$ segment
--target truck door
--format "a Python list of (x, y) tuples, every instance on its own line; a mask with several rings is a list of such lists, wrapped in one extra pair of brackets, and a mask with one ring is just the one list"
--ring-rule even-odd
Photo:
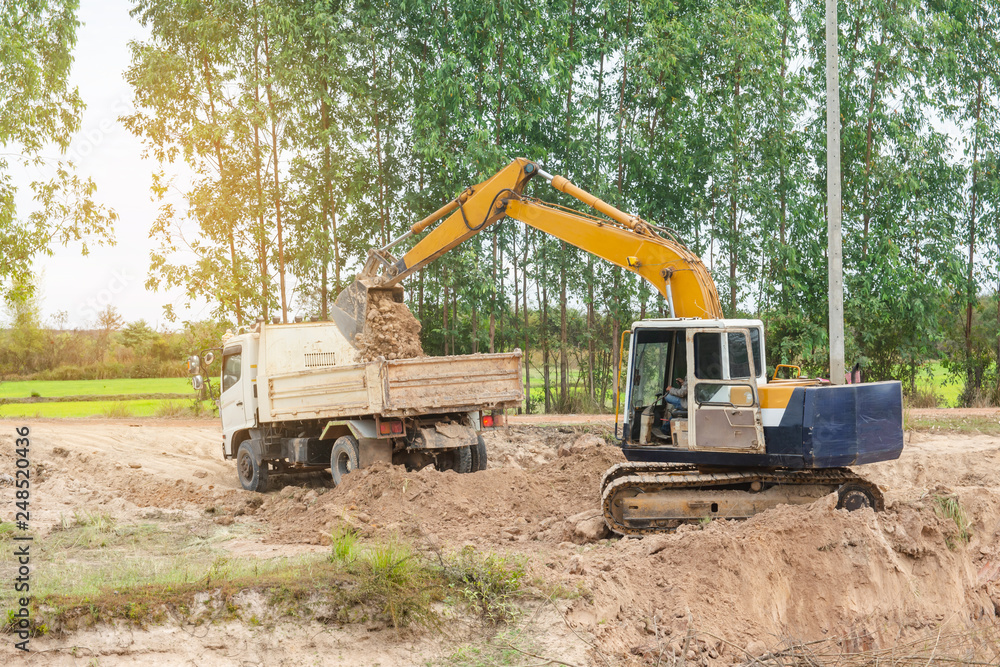
[(226, 346), (223, 352), (220, 402), (220, 413), (227, 445), (231, 442), (233, 434), (237, 431), (254, 426), (251, 405), (246, 396), (250, 382), (249, 359), (244, 355), (242, 344)]
[(689, 435), (689, 448), (701, 450), (760, 452), (765, 448), (755, 367), (749, 330), (742, 328), (721, 329), (692, 329), (687, 340), (688, 374), (688, 398), (689, 412), (694, 411), (688, 427), (694, 432)]

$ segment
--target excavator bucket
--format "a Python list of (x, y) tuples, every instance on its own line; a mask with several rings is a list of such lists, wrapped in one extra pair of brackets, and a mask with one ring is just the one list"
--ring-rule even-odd
[(376, 286), (371, 279), (363, 278), (356, 280), (338, 295), (335, 305), (346, 317), (338, 318), (344, 320), (337, 322), (349, 340), (353, 341), (356, 334), (363, 331), (369, 308), (374, 299), (390, 296), (393, 300), (399, 303), (403, 303), (403, 289), (401, 285), (387, 286)]

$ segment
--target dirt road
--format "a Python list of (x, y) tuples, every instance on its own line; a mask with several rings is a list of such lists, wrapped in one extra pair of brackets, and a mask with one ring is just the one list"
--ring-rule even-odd
[[(488, 437), (490, 469), (471, 475), (381, 467), (354, 473), (336, 490), (321, 476), (282, 479), (262, 500), (238, 487), (233, 463), (221, 460), (221, 435), (215, 421), (101, 420), (33, 421), (32, 462), (36, 470), (31, 520), (41, 542), (57, 540), (70, 517), (105, 514), (121, 525), (173, 521), (157, 548), (169, 550), (174, 540), (193, 535), (228, 556), (269, 558), (329, 550), (331, 528), (347, 522), (364, 538), (398, 538), (430, 551), (471, 546), (483, 551), (526, 556), (531, 577), (547, 590), (562, 592), (553, 603), (530, 601), (520, 622), (533, 637), (532, 653), (576, 665), (671, 664), (682, 653), (688, 664), (731, 665), (797, 642), (828, 641), (843, 651), (859, 651), (996, 626), (1000, 609), (1000, 437), (912, 433), (901, 460), (858, 468), (886, 490), (885, 513), (836, 511), (831, 497), (806, 506), (777, 508), (744, 522), (719, 521), (648, 539), (609, 539), (597, 514), (600, 473), (622, 458), (610, 441), (608, 419), (579, 416), (546, 428), (521, 419)], [(202, 628), (157, 626), (146, 629), (103, 627), (55, 633), (34, 640), (31, 658), (15, 653), (8, 638), (0, 648), (0, 660), (7, 664), (205, 664), (469, 664), (455, 658), (462, 648), (485, 640), (482, 629), (390, 631), (344, 625), (289, 621), (267, 629), (228, 622)], [(0, 472), (13, 471), (12, 422), (0, 420)], [(0, 519), (13, 519), (13, 488), (3, 486)], [(942, 512), (944, 498), (963, 510), (959, 522)], [(38, 578), (50, 576), (47, 562), (34, 562)], [(10, 581), (11, 560), (3, 560), (2, 580)], [(539, 659), (522, 656), (511, 664), (539, 664)]]

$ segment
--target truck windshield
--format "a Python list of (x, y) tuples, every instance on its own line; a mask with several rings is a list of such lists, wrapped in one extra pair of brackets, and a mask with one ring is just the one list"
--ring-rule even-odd
[(241, 375), (241, 347), (228, 348), (224, 351), (222, 375), (222, 391), (224, 392), (239, 382)]

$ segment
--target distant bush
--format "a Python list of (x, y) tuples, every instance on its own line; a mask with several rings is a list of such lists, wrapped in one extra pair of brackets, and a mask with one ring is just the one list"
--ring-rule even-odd
[(190, 403), (175, 401), (163, 401), (154, 412), (154, 417), (161, 418), (179, 418), (192, 416), (192, 411)]
[(5, 375), (4, 379), (52, 381), (98, 380), (123, 378), (132, 379), (174, 377), (185, 377), (186, 373), (181, 361), (159, 361), (142, 359), (130, 364), (115, 361), (91, 364), (85, 366), (67, 365), (26, 375)]
[(934, 388), (918, 388), (905, 395), (907, 407), (914, 408), (936, 408), (941, 405), (942, 399)]
[(107, 418), (112, 419), (127, 419), (133, 416), (130, 408), (128, 404), (119, 401), (109, 405), (102, 410), (102, 415)]
[(188, 355), (221, 345), (221, 334), (232, 325), (226, 323), (206, 322), (185, 323), (182, 332), (157, 332), (141, 320), (127, 325), (120, 331), (115, 328), (84, 330), (47, 329), (41, 325), (36, 305), (30, 305), (15, 318), (10, 328), (0, 330), (0, 380), (93, 380), (127, 378), (183, 377), (186, 373), (184, 362)]

